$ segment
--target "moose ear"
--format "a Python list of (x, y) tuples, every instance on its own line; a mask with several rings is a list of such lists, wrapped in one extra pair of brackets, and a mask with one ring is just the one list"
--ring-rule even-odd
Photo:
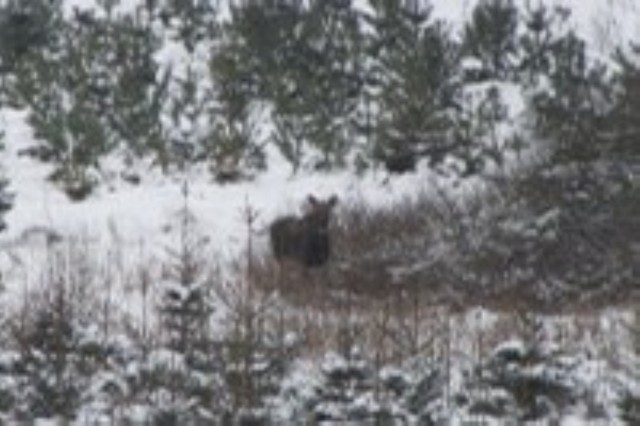
[(318, 205), (318, 201), (316, 197), (315, 196), (310, 194), (307, 199), (308, 202), (310, 206), (314, 207)]
[(336, 194), (332, 195), (328, 201), (330, 207), (334, 207), (338, 202), (339, 200)]

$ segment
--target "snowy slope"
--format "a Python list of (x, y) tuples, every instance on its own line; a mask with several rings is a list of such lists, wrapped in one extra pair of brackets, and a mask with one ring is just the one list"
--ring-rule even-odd
[[(212, 183), (206, 172), (194, 169), (188, 176), (162, 177), (141, 169), (145, 177), (142, 186), (136, 187), (114, 181), (113, 188), (104, 187), (87, 202), (77, 204), (69, 202), (64, 195), (47, 181), (48, 168), (27, 158), (17, 156), (18, 150), (33, 144), (33, 136), (25, 121), (25, 113), (5, 109), (0, 120), (6, 131), (7, 152), (3, 160), (7, 175), (12, 179), (12, 189), (17, 195), (16, 206), (7, 218), (9, 231), (1, 237), (5, 244), (14, 240), (31, 227), (47, 227), (55, 229), (63, 235), (84, 230), (101, 238), (109, 226), (114, 227), (131, 242), (163, 240), (172, 215), (183, 205), (182, 188), (184, 181), (189, 181), (191, 195), (189, 203), (207, 233), (223, 251), (237, 253), (243, 233), (239, 224), (242, 209), (248, 204), (260, 212), (260, 221), (263, 226), (279, 213), (296, 211), (307, 193), (316, 193), (321, 196), (336, 193), (345, 201), (353, 199), (374, 204), (393, 202), (434, 184), (431, 174), (424, 170), (416, 174), (393, 179), (386, 185), (381, 184), (385, 176), (373, 173), (363, 177), (351, 176), (347, 172), (319, 175), (291, 176), (287, 165), (272, 158), (270, 170), (252, 182), (223, 186)], [(545, 3), (569, 7), (572, 11), (572, 24), (604, 54), (611, 51), (611, 46), (623, 40), (640, 39), (640, 4), (631, 0), (554, 0)], [(433, 1), (435, 15), (449, 21), (455, 30), (460, 30), (477, 0)], [(206, 52), (197, 51), (191, 58), (181, 47), (167, 43), (156, 58), (162, 63), (183, 65), (189, 62), (197, 65), (207, 62)], [(70, 14), (74, 8), (90, 8), (94, 3), (88, 0), (67, 0), (64, 5)], [(120, 3), (119, 10), (124, 13), (133, 11), (141, 0), (127, 0)], [(514, 117), (521, 113), (518, 96), (508, 95)], [(358, 5), (366, 8), (366, 2), (359, 0)]]
[[(222, 185), (215, 182), (204, 166), (198, 166), (184, 172), (163, 176), (145, 164), (136, 164), (136, 170), (142, 177), (141, 185), (131, 185), (118, 177), (123, 166), (116, 157), (105, 163), (106, 182), (87, 201), (74, 203), (47, 179), (51, 167), (19, 154), (20, 150), (35, 144), (33, 132), (26, 122), (26, 112), (5, 108), (0, 111), (0, 128), (5, 130), (5, 150), (0, 162), (11, 182), (10, 190), (16, 194), (14, 207), (7, 216), (8, 229), (0, 235), (0, 268), (7, 291), (0, 292), (0, 312), (27, 293), (19, 284), (38, 285), (41, 268), (45, 268), (49, 242), (60, 244), (79, 238), (88, 250), (98, 254), (97, 261), (107, 263), (113, 260), (111, 250), (116, 251), (123, 265), (122, 275), (114, 279), (124, 287), (128, 275), (141, 265), (160, 267), (168, 249), (178, 246), (180, 235), (180, 212), (186, 205), (196, 218), (198, 232), (208, 239), (207, 256), (221, 256), (223, 262), (237, 257), (245, 247), (247, 230), (244, 214), (248, 207), (258, 213), (255, 237), (259, 250), (268, 250), (264, 229), (278, 215), (298, 212), (306, 196), (311, 193), (323, 198), (337, 193), (342, 207), (361, 202), (375, 208), (397, 203), (420, 192), (445, 187), (452, 191), (465, 189), (421, 166), (415, 173), (390, 177), (383, 171), (370, 171), (359, 177), (349, 171), (292, 175), (290, 166), (275, 152), (268, 152), (270, 168), (251, 181)], [(550, 4), (568, 6), (574, 13), (570, 24), (591, 42), (595, 56), (610, 54), (612, 46), (628, 40), (640, 40), (640, 2), (633, 0), (547, 0)], [(460, 30), (477, 0), (434, 0), (435, 14), (451, 22), (453, 30)], [(454, 329), (453, 349), (463, 353), (472, 353), (475, 342), (464, 338), (465, 327), (471, 328), (485, 322), (487, 333), (495, 321), (489, 312), (486, 320), (478, 321), (473, 312), (451, 320), (458, 328)], [(186, 65), (191, 60), (203, 66), (207, 53), (199, 50), (192, 58), (180, 46), (167, 44), (156, 56), (161, 63)], [(112, 297), (121, 309), (138, 318), (141, 311), (140, 294), (122, 288)], [(506, 87), (503, 93), (511, 109), (510, 114), (516, 125), (522, 120), (523, 107), (522, 98), (513, 87)], [(586, 386), (596, 383), (604, 373), (595, 362), (585, 364), (595, 369), (579, 372)], [(585, 414), (577, 411), (560, 420), (563, 425), (585, 424)], [(70, 14), (74, 7), (90, 8), (94, 0), (66, 0), (65, 5)], [(610, 321), (620, 327), (622, 313), (605, 313), (598, 319), (604, 323)], [(141, 0), (124, 0), (120, 8), (123, 12), (132, 11)], [(605, 344), (615, 347), (621, 334), (612, 328)], [(298, 381), (309, 383), (309, 366), (300, 368)], [(607, 402), (613, 400), (610, 394), (601, 398)]]
[[(211, 250), (226, 257), (234, 257), (243, 249), (247, 233), (242, 213), (248, 206), (258, 212), (257, 230), (264, 229), (278, 214), (297, 212), (308, 193), (319, 196), (338, 195), (344, 206), (351, 202), (363, 202), (374, 207), (389, 204), (437, 186), (452, 188), (451, 183), (422, 168), (417, 173), (388, 179), (385, 173), (375, 171), (357, 177), (348, 171), (325, 174), (307, 174), (292, 176), (290, 168), (276, 152), (269, 152), (269, 170), (252, 181), (229, 185), (216, 185), (203, 167), (167, 177), (138, 164), (138, 171), (144, 178), (139, 187), (124, 183), (117, 176), (123, 167), (117, 158), (105, 165), (105, 173), (114, 176), (84, 203), (73, 203), (46, 179), (51, 171), (48, 166), (18, 155), (19, 150), (34, 144), (34, 135), (25, 120), (26, 112), (4, 109), (0, 115), (0, 124), (5, 130), (6, 149), (2, 162), (16, 197), (15, 207), (7, 216), (8, 230), (0, 236), (0, 246), (14, 248), (32, 242), (26, 238), (47, 229), (63, 237), (80, 234), (104, 248), (115, 240), (134, 251), (147, 253), (151, 256), (161, 255), (168, 247), (175, 246), (178, 236), (177, 215), (185, 203), (183, 188), (188, 183), (188, 207), (195, 215), (202, 233), (209, 238)], [(640, 5), (632, 0), (557, 0), (546, 3), (569, 7), (572, 11), (571, 24), (603, 54), (610, 52), (613, 43), (640, 37)], [(157, 55), (158, 61), (166, 66), (173, 65), (179, 73), (189, 63), (203, 71), (209, 55), (204, 45), (190, 56), (183, 47), (167, 41)], [(450, 22), (453, 29), (459, 31), (471, 12), (476, 0), (437, 0), (432, 2), (435, 15)], [(511, 109), (510, 113), (516, 127), (523, 111), (522, 100), (516, 90), (507, 87), (503, 94)], [(64, 6), (69, 14), (76, 8), (91, 8), (94, 2), (87, 0), (67, 0)], [(125, 0), (117, 7), (121, 13), (131, 13), (141, 0)], [(366, 2), (358, 0), (359, 7), (366, 8)], [(264, 247), (265, 239), (259, 236), (259, 243)]]
[[(257, 210), (264, 225), (278, 214), (297, 211), (307, 195), (313, 193), (320, 197), (336, 194), (345, 202), (349, 200), (364, 201), (375, 206), (402, 199), (425, 187), (431, 177), (427, 169), (417, 174), (394, 178), (383, 185), (385, 174), (381, 172), (358, 177), (346, 171), (319, 175), (292, 175), (290, 167), (282, 161), (271, 165), (269, 170), (252, 181), (228, 185), (216, 184), (206, 170), (198, 169), (182, 174), (164, 177), (143, 167), (139, 170), (143, 176), (142, 184), (137, 186), (121, 182), (114, 176), (112, 185), (104, 185), (86, 201), (78, 203), (70, 201), (61, 191), (47, 180), (50, 168), (30, 158), (18, 155), (20, 149), (34, 144), (33, 134), (25, 121), (25, 112), (5, 110), (2, 118), (6, 124), (7, 151), (4, 160), (7, 175), (11, 177), (11, 189), (16, 195), (15, 206), (6, 217), (10, 227), (2, 237), (5, 242), (14, 240), (31, 227), (48, 227), (64, 234), (86, 230), (100, 234), (113, 222), (130, 241), (137, 241), (143, 237), (155, 239), (170, 222), (171, 218), (184, 204), (183, 187), (186, 181), (189, 187), (188, 203), (210, 236), (220, 242), (230, 242), (229, 250), (233, 251), (241, 233), (238, 227), (242, 211), (247, 206)], [(272, 158), (277, 159), (277, 154), (273, 153)]]
[[(553, 7), (563, 7), (571, 11), (569, 22), (570, 27), (576, 30), (581, 37), (585, 38), (592, 48), (598, 53), (606, 56), (615, 47), (631, 41), (638, 41), (640, 34), (640, 3), (634, 0), (515, 0), (515, 4), (521, 6), (543, 4)], [(475, 5), (480, 0), (458, 0), (454, 1), (436, 0), (432, 2), (434, 9), (434, 15), (451, 23), (454, 30), (460, 30), (464, 22), (469, 19)]]

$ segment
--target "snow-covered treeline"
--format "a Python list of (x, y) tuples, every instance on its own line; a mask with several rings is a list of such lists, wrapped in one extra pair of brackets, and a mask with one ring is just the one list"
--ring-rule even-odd
[[(0, 0), (0, 425), (55, 421), (77, 424), (453, 424), (640, 424), (640, 144), (640, 84), (639, 7), (631, 0), (326, 1)], [(279, 216), (305, 214), (309, 194), (332, 201), (333, 215), (322, 241), (331, 241), (331, 255), (320, 269), (275, 260), (269, 246), (269, 224)]]

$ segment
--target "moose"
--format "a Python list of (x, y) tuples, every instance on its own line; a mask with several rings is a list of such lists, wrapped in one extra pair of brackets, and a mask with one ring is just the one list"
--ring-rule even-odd
[(334, 195), (323, 201), (310, 194), (307, 199), (307, 207), (305, 212), (301, 217), (293, 216), (285, 216), (277, 219), (270, 225), (270, 236), (273, 253), (278, 263), (287, 258), (296, 261), (307, 267), (320, 267), (328, 261), (331, 249), (329, 226), (331, 214), (338, 201), (338, 197)]

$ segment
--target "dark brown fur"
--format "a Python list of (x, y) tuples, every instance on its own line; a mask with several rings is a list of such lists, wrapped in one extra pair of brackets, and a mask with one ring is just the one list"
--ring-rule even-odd
[(337, 203), (337, 197), (333, 196), (325, 201), (320, 201), (310, 195), (308, 199), (308, 210), (302, 217), (292, 216), (286, 216), (275, 220), (270, 227), (271, 246), (275, 257), (278, 261), (288, 258), (295, 260), (307, 267), (316, 267), (324, 265), (329, 259), (331, 252), (331, 244), (329, 230), (329, 225), (332, 209)]

